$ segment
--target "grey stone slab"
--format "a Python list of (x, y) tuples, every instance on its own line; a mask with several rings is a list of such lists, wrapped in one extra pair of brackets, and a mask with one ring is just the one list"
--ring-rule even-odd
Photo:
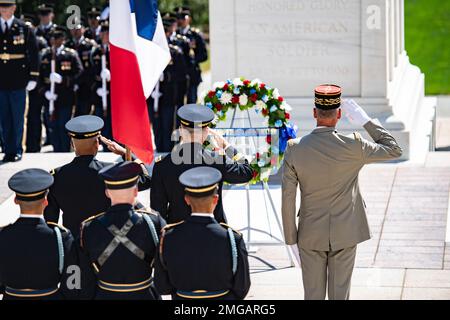
[(424, 254), (437, 254), (442, 255), (443, 253), (443, 247), (422, 246), (421, 247), (415, 246), (392, 247), (392, 246), (386, 247), (388, 246), (380, 246), (378, 250), (379, 255), (380, 254), (390, 254), (403, 253)]
[(404, 300), (450, 300), (450, 289), (432, 288), (404, 288), (402, 298)]
[(405, 269), (373, 268), (356, 268), (353, 273), (352, 280), (352, 287), (402, 287), (404, 279), (405, 273)]
[(406, 271), (405, 288), (445, 288), (450, 289), (450, 270), (410, 270), (412, 269)]
[(402, 288), (398, 287), (351, 287), (350, 298), (352, 300), (400, 300)]
[(440, 240), (444, 241), (445, 239), (445, 233), (446, 232), (442, 231), (438, 233), (426, 233), (412, 232), (408, 233), (392, 232), (393, 233), (387, 232), (383, 232), (382, 237), (382, 239), (391, 240), (434, 240), (438, 241)]
[(381, 239), (380, 244), (380, 246), (388, 246), (401, 247), (408, 246), (406, 247), (412, 246), (416, 246), (420, 247), (425, 246), (439, 247), (443, 249), (444, 247), (444, 243), (443, 241), (431, 240), (401, 240), (395, 239), (389, 240), (385, 239)]

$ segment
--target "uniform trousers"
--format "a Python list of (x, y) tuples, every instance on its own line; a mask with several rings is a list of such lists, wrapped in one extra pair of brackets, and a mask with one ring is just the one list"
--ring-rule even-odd
[(26, 99), (26, 89), (21, 89), (19, 90), (0, 90), (0, 117), (4, 147), (4, 153), (7, 155), (21, 155), (23, 152), (22, 143), (24, 127), (24, 118)]
[(305, 300), (324, 300), (326, 296), (327, 288), (328, 283), (328, 300), (349, 300), (351, 281), (356, 255), (356, 246), (353, 247), (335, 251), (316, 251), (307, 249), (299, 248), (305, 295)]

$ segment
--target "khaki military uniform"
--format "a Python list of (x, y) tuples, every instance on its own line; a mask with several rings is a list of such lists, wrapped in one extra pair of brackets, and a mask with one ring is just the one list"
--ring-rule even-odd
[[(333, 128), (318, 128), (303, 138), (291, 141), (286, 152), (283, 173), (282, 211), (285, 240), (288, 245), (298, 244), (300, 253), (305, 291), (305, 299), (325, 299), (327, 283), (329, 299), (348, 299), (351, 278), (356, 252), (356, 245), (371, 238), (366, 213), (366, 207), (359, 189), (358, 174), (365, 164), (398, 158), (402, 155), (402, 150), (390, 133), (370, 120), (364, 127), (376, 143), (362, 139), (358, 133), (348, 136), (341, 135)], [(301, 209), (296, 212), (296, 199), (297, 185), (301, 193)], [(295, 217), (299, 218), (298, 224)]]

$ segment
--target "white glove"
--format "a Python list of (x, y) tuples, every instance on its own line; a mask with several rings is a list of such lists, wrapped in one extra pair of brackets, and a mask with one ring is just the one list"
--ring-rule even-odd
[(79, 86), (80, 85), (76, 84), (74, 86), (74, 92), (77, 92), (79, 90)]
[(37, 84), (37, 82), (35, 81), (29, 81), (26, 88), (27, 91), (32, 91), (36, 88)]
[(108, 83), (111, 79), (111, 73), (109, 69), (104, 69), (101, 71), (101, 75), (100, 75), (102, 79), (106, 79), (106, 80)]
[(50, 91), (46, 91), (45, 94), (46, 99), (50, 101), (56, 101), (58, 97), (58, 95), (53, 93)]
[(103, 97), (103, 96), (108, 94), (108, 92), (104, 90), (102, 89), (104, 88), (98, 88), (96, 92), (99, 97)]
[(301, 265), (300, 260), (299, 250), (297, 244), (293, 245), (290, 245), (290, 247), (292, 250), (295, 258), (298, 264), (299, 267)]
[(363, 126), (372, 120), (367, 114), (354, 100), (350, 99), (351, 100), (344, 100), (344, 101), (341, 107), (350, 122), (354, 124), (362, 127)]
[(63, 77), (59, 74), (55, 72), (54, 72), (50, 74), (50, 81), (58, 84), (62, 83)]

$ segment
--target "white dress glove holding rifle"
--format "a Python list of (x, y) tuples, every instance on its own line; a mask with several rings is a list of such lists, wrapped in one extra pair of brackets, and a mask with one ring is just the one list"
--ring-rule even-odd
[(370, 121), (372, 120), (362, 108), (353, 100), (344, 100), (344, 101), (341, 107), (345, 115), (346, 115), (350, 122), (354, 124), (362, 127)]
[(55, 72), (52, 72), (50, 75), (50, 81), (58, 84), (61, 84), (63, 80), (63, 77), (59, 74)]
[(37, 82), (35, 81), (29, 81), (27, 85), (26, 89), (28, 92), (33, 91), (36, 87), (37, 86)]

